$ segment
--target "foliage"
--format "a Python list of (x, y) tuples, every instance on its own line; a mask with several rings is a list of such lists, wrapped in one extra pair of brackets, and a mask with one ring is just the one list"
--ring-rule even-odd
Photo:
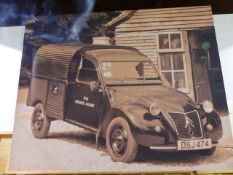
[(116, 11), (114, 12), (104, 12), (94, 13), (92, 14), (87, 22), (87, 27), (82, 30), (80, 34), (80, 38), (82, 42), (87, 43), (92, 43), (92, 39), (93, 37), (104, 36), (113, 37), (114, 35), (114, 29), (106, 29), (106, 27), (104, 25), (109, 21), (120, 14), (121, 13)]
[(25, 22), (26, 26), (25, 33), (23, 54), (22, 63), (22, 68), (20, 78), (20, 82), (27, 83), (30, 77), (26, 76), (25, 71), (27, 72), (31, 71), (33, 59), (38, 48), (45, 44), (52, 43), (83, 43), (92, 44), (92, 37), (103, 36), (107, 36), (111, 37), (114, 36), (114, 29), (106, 29), (104, 25), (113, 18), (117, 16), (121, 12), (101, 12), (99, 13), (93, 13), (86, 19), (81, 19), (83, 18), (82, 14), (70, 15), (46, 16), (34, 17), (30, 19)]
[[(92, 13), (84, 23), (81, 19), (83, 14), (71, 15), (47, 16), (38, 17), (34, 17), (26, 21), (26, 27), (24, 43), (24, 47), (23, 60), (22, 65), (28, 68), (31, 68), (33, 58), (35, 53), (38, 48), (45, 44), (52, 43), (85, 43), (92, 44), (92, 38), (98, 36), (110, 36), (110, 37), (114, 36), (114, 30), (107, 30), (104, 25), (113, 18), (117, 16), (121, 12), (101, 12), (99, 13)], [(77, 26), (73, 26), (76, 22)]]

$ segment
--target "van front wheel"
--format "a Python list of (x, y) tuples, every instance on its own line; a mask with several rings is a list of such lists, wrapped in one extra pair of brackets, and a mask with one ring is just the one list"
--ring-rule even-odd
[(45, 114), (44, 107), (41, 103), (38, 103), (34, 108), (34, 110), (32, 114), (31, 122), (31, 126), (32, 132), (35, 138), (45, 138), (48, 134), (50, 126), (50, 122), (51, 123), (47, 115)]
[(106, 144), (107, 150), (110, 155), (112, 160), (116, 162), (132, 162), (135, 158), (137, 154), (138, 150), (138, 145), (135, 140), (131, 132), (128, 122), (122, 117), (115, 117), (110, 123), (107, 129), (106, 138)]

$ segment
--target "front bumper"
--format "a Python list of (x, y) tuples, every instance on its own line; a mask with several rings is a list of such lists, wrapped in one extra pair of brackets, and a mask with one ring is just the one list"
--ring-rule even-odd
[[(167, 117), (163, 116), (158, 117), (152, 120), (154, 125), (145, 129), (139, 128), (133, 128), (133, 135), (136, 141), (140, 145), (145, 146), (160, 150), (177, 150), (177, 140), (185, 140), (206, 139), (211, 139), (213, 145), (215, 146), (218, 141), (222, 136), (222, 126), (218, 116), (216, 112), (212, 112), (211, 114), (207, 114), (206, 119), (207, 117), (207, 121), (204, 125), (201, 118), (203, 118), (198, 111), (194, 110), (186, 113), (167, 113)], [(210, 123), (213, 127), (213, 131), (208, 131), (206, 127), (207, 123)], [(161, 128), (161, 132), (157, 133), (153, 127), (158, 126)], [(187, 117), (191, 123), (187, 124)], [(173, 125), (169, 124), (173, 122)], [(170, 122), (167, 121), (170, 120)]]
[[(163, 151), (180, 151), (177, 146), (172, 144), (173, 145), (166, 145), (154, 146), (150, 146), (150, 149), (154, 150)], [(219, 143), (212, 143), (212, 147), (216, 147), (218, 144)], [(191, 151), (193, 150), (189, 150), (187, 151)], [(194, 150), (192, 151), (196, 151), (198, 150)]]

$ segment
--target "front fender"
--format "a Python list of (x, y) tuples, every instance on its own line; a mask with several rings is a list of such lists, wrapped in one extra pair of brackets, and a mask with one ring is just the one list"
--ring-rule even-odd
[[(162, 124), (161, 116), (159, 117), (155, 117), (151, 116), (146, 107), (135, 104), (125, 104), (118, 107), (115, 107), (108, 111), (105, 115), (104, 119), (102, 123), (102, 133), (105, 138), (106, 134), (106, 131), (109, 124), (113, 118), (120, 116), (124, 117), (128, 122), (132, 133), (138, 144), (145, 146), (149, 146), (162, 145), (168, 142), (168, 141), (171, 136), (165, 128), (163, 122)], [(155, 126), (157, 126), (161, 127), (161, 132), (159, 132), (159, 133), (155, 131)]]
[(215, 111), (211, 112), (213, 113), (207, 114), (208, 123), (209, 123), (214, 127), (212, 131), (207, 131), (206, 128), (204, 128), (207, 134), (207, 136), (211, 138), (213, 142), (219, 142), (217, 141), (221, 139), (223, 135), (223, 131), (222, 124), (219, 114)]
[[(165, 128), (162, 122), (160, 117), (153, 117), (145, 107), (133, 104), (128, 104), (120, 107), (119, 110), (121, 110), (125, 115), (130, 124), (130, 126), (132, 133), (138, 144), (146, 146), (160, 145), (164, 144), (168, 141), (169, 137), (169, 133), (168, 132)], [(158, 126), (161, 128), (161, 132), (156, 132), (155, 129), (156, 126)]]
[(125, 115), (132, 125), (138, 129), (146, 131), (148, 131), (152, 129), (156, 126), (159, 126), (163, 128), (163, 126), (160, 121), (161, 120), (154, 118), (156, 117), (151, 116), (148, 110), (143, 106), (136, 105), (132, 104), (128, 104), (120, 107), (118, 107)]

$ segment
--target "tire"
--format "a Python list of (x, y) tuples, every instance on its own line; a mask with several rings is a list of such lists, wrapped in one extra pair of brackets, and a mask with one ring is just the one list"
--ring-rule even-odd
[(138, 145), (135, 140), (131, 132), (128, 122), (122, 117), (117, 117), (112, 120), (108, 126), (106, 136), (106, 144), (107, 150), (111, 158), (114, 162), (127, 162), (125, 163), (131, 162), (135, 159), (138, 151)]
[(45, 115), (44, 106), (40, 103), (38, 103), (34, 108), (34, 110), (32, 114), (31, 123), (31, 127), (33, 135), (36, 138), (43, 139), (41, 138), (46, 138), (46, 137), (48, 134), (50, 126), (50, 121), (46, 114)]
[(213, 155), (216, 150), (216, 146), (214, 147), (213, 147), (209, 149), (201, 150), (197, 151), (197, 153), (201, 156), (209, 156)]

